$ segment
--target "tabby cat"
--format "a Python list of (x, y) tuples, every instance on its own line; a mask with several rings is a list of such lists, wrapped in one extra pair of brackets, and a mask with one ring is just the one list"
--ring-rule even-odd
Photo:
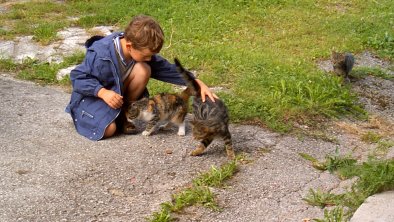
[(215, 138), (218, 137), (223, 139), (226, 147), (227, 156), (230, 160), (235, 158), (235, 154), (233, 149), (231, 135), (229, 129), (229, 117), (227, 109), (224, 103), (220, 99), (216, 99), (214, 103), (209, 99), (202, 103), (199, 84), (195, 80), (193, 74), (183, 68), (178, 59), (175, 58), (175, 62), (178, 72), (181, 73), (188, 86), (192, 91), (194, 97), (192, 105), (193, 109), (193, 120), (191, 121), (193, 136), (195, 139), (200, 141), (199, 146), (191, 152), (192, 157), (202, 154)]
[(342, 76), (346, 79), (347, 82), (350, 82), (349, 74), (353, 67), (354, 63), (355, 60), (353, 55), (350, 53), (340, 53), (333, 51), (332, 52), (331, 57), (331, 61), (333, 65), (334, 71), (337, 75)]
[[(191, 94), (191, 90), (187, 88), (179, 94), (162, 93), (150, 98), (144, 98), (134, 102), (131, 102), (127, 107), (125, 111), (126, 117), (128, 122), (134, 122), (134, 120), (139, 119), (147, 122), (146, 129), (142, 133), (142, 135), (149, 136), (159, 128), (163, 128), (168, 127), (172, 123), (178, 126), (178, 136), (185, 136), (185, 117), (188, 111), (188, 100)], [(160, 126), (163, 121), (165, 124)]]

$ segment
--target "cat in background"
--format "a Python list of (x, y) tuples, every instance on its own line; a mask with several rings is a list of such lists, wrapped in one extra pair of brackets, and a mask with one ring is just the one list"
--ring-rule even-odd
[(227, 157), (230, 159), (235, 159), (235, 154), (233, 149), (231, 135), (229, 129), (229, 117), (227, 109), (224, 103), (220, 99), (216, 99), (214, 103), (209, 99), (202, 103), (200, 88), (192, 73), (183, 68), (178, 59), (175, 58), (175, 62), (178, 71), (182, 76), (186, 82), (194, 97), (192, 105), (193, 109), (193, 120), (191, 121), (193, 137), (201, 143), (191, 153), (192, 156), (196, 156), (202, 154), (215, 138), (223, 138), (226, 148)]
[(355, 61), (354, 56), (350, 53), (341, 53), (333, 51), (332, 52), (331, 57), (331, 61), (333, 65), (334, 71), (337, 75), (342, 76), (344, 77), (347, 82), (350, 82), (349, 74), (351, 71), (353, 67)]
[[(126, 117), (128, 122), (133, 122), (137, 119), (144, 120), (147, 124), (146, 129), (142, 133), (142, 135), (147, 136), (151, 135), (155, 131), (160, 128), (168, 128), (171, 124), (175, 124), (178, 128), (178, 136), (184, 136), (186, 132), (185, 129), (185, 117), (188, 111), (188, 101), (190, 97), (191, 93), (190, 88), (187, 88), (178, 94), (161, 93), (150, 98), (143, 98), (137, 101), (130, 103), (125, 110)], [(164, 126), (160, 124), (164, 122)]]

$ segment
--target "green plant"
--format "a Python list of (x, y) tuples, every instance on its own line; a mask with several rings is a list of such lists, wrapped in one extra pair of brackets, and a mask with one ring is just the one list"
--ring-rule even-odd
[(386, 56), (392, 59), (394, 58), (394, 39), (391, 33), (386, 32), (382, 35), (375, 34), (373, 37), (369, 37), (367, 42), (368, 46), (369, 46), (377, 50), (382, 56)]
[[(352, 215), (355, 211), (365, 200), (369, 196), (381, 192), (394, 189), (394, 160), (378, 160), (372, 157), (365, 162), (360, 164), (355, 164), (355, 161), (346, 157), (342, 157), (338, 156), (338, 151), (336, 151), (337, 155), (326, 158), (326, 162), (322, 165), (328, 170), (328, 165), (331, 165), (332, 173), (334, 170), (341, 179), (348, 179), (354, 177), (358, 178), (355, 183), (351, 185), (351, 190), (341, 194), (336, 194), (326, 193), (319, 191), (310, 190), (309, 195), (303, 199), (309, 203), (309, 204), (324, 207), (334, 205), (338, 206), (338, 209), (331, 211), (325, 211), (325, 217), (323, 220), (315, 219), (315, 221), (335, 221), (339, 219), (339, 221), (345, 220)], [(307, 154), (300, 154), (303, 158), (313, 162), (319, 162), (315, 158)], [(348, 209), (345, 215), (341, 209), (345, 207)]]
[(316, 159), (308, 154), (303, 153), (299, 153), (300, 156), (307, 160), (311, 161), (314, 168), (321, 170), (327, 170), (332, 173), (333, 172), (340, 168), (349, 167), (353, 166), (358, 161), (348, 156), (343, 156), (339, 155), (339, 153), (338, 149), (336, 149), (335, 154), (330, 155), (326, 155), (325, 160), (324, 162), (321, 162)]
[(368, 132), (362, 135), (361, 138), (362, 141), (370, 143), (376, 143), (380, 141), (382, 137), (382, 136), (374, 132), (370, 131), (368, 131)]
[(148, 221), (153, 222), (167, 222), (172, 221), (172, 218), (170, 217), (170, 213), (167, 209), (163, 208), (162, 208), (160, 212), (154, 212), (150, 218), (147, 218)]
[(18, 65), (14, 63), (11, 59), (0, 59), (0, 71), (5, 72), (9, 72), (16, 71), (18, 67)]
[(177, 212), (181, 211), (185, 207), (197, 204), (201, 204), (203, 206), (216, 210), (218, 210), (218, 207), (214, 200), (214, 197), (212, 193), (208, 187), (202, 186), (195, 186), (186, 189), (179, 193), (172, 196), (172, 201), (163, 203), (162, 206), (165, 209), (167, 209), (172, 212)]
[(46, 45), (53, 41), (57, 39), (57, 31), (61, 29), (63, 25), (59, 24), (46, 22), (45, 23), (39, 24), (34, 30), (34, 39), (39, 42), (45, 45)]
[(202, 174), (197, 177), (197, 178), (193, 180), (193, 184), (196, 186), (204, 186), (215, 187), (222, 186), (224, 180), (226, 180), (233, 176), (237, 169), (237, 166), (235, 161), (231, 161), (217, 169), (216, 167), (212, 166), (210, 171)]
[(325, 209), (324, 212), (324, 219), (313, 219), (314, 221), (319, 222), (342, 222), (347, 221), (347, 217), (345, 217), (344, 212), (342, 207), (335, 207), (334, 209), (330, 210)]
[(375, 155), (382, 155), (382, 156), (386, 155), (390, 148), (394, 146), (394, 141), (390, 140), (380, 140), (380, 142), (379, 140), (376, 148), (374, 152), (375, 152)]
[(379, 68), (362, 67), (358, 67), (358, 68), (353, 69), (351, 73), (351, 76), (358, 78), (361, 78), (370, 75), (377, 77), (379, 77), (385, 79), (392, 79), (394, 78), (393, 75), (388, 74), (387, 71), (383, 70)]
[(333, 193), (327, 192), (323, 192), (319, 190), (315, 191), (312, 188), (311, 190), (310, 188), (309, 193), (305, 198), (302, 199), (305, 201), (309, 204), (314, 206), (318, 206), (322, 208), (326, 207), (327, 206), (331, 206), (338, 205), (343, 197), (343, 195), (331, 194)]
[(41, 62), (35, 59), (28, 58), (23, 60), (21, 64), (17, 64), (10, 59), (4, 59), (0, 60), (0, 71), (9, 72), (15, 73), (18, 77), (23, 79), (35, 81), (42, 84), (69, 84), (69, 78), (68, 76), (64, 79), (60, 81), (56, 80), (56, 75), (59, 70), (67, 67), (81, 63), (84, 57), (84, 52), (78, 52), (64, 58), (63, 62), (59, 64), (45, 62)]
[(172, 220), (170, 213), (173, 212), (180, 212), (186, 207), (193, 205), (199, 204), (205, 207), (215, 210), (220, 210), (216, 202), (215, 203), (214, 195), (210, 190), (209, 186), (219, 187), (223, 186), (223, 182), (228, 179), (231, 178), (236, 171), (237, 167), (237, 161), (230, 161), (221, 166), (219, 169), (213, 166), (212, 165), (211, 170), (205, 173), (201, 173), (195, 180), (194, 178), (192, 185), (188, 187), (180, 192), (172, 195), (171, 201), (168, 201), (161, 204), (161, 210), (158, 212), (154, 212), (150, 218), (147, 218), (148, 220), (153, 222), (168, 221)]

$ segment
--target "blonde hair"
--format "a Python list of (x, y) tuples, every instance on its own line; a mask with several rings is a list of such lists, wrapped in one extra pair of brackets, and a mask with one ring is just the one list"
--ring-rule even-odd
[(163, 31), (157, 21), (155, 21), (152, 17), (144, 15), (139, 15), (134, 17), (127, 27), (126, 27), (124, 35), (126, 40), (131, 42), (134, 49), (139, 50), (146, 48), (155, 53), (159, 53), (164, 43), (164, 35)]

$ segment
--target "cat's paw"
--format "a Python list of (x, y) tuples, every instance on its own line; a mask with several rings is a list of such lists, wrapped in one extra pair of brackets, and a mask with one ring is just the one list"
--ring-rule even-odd
[(145, 136), (149, 136), (152, 134), (150, 132), (145, 130), (145, 131), (142, 132), (142, 135)]
[(179, 136), (185, 136), (186, 134), (184, 130), (179, 130), (177, 134)]
[(230, 160), (234, 160), (235, 159), (235, 155), (234, 150), (230, 149), (226, 150), (227, 154), (227, 158)]
[(205, 148), (205, 146), (204, 148), (201, 144), (200, 146), (193, 150), (190, 154), (192, 156), (196, 156), (200, 155), (204, 152)]
[(180, 136), (185, 136), (186, 134), (186, 130), (185, 123), (184, 123), (180, 125), (178, 129), (178, 133), (176, 133)]

